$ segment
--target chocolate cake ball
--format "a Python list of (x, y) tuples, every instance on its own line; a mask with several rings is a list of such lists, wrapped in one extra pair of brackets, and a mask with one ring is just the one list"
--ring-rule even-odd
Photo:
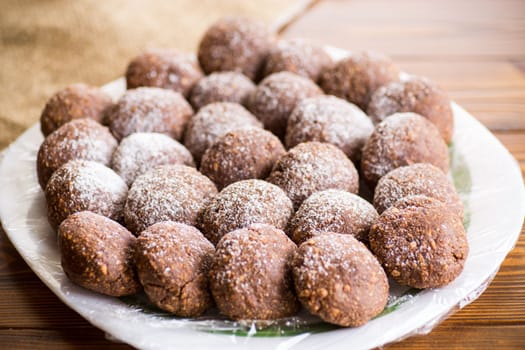
[(311, 195), (316, 192), (331, 189), (339, 189), (354, 193), (358, 192), (358, 175), (354, 165), (345, 155), (342, 151), (330, 144), (317, 142), (306, 142), (298, 145), (290, 150), (277, 161), (267, 181), (281, 187), (292, 201), (294, 205), (294, 209), (298, 209), (302, 202)]
[(215, 142), (204, 154), (201, 161), (200, 171), (214, 182), (219, 190), (230, 184), (241, 180), (250, 179), (262, 179), (267, 177), (270, 173), (275, 162), (286, 152), (280, 140), (274, 135), (268, 131), (258, 128), (245, 128), (232, 131), (218, 138)]
[(131, 134), (122, 140), (113, 155), (111, 165), (114, 171), (124, 179), (128, 186), (131, 186), (136, 177), (144, 173), (161, 165), (174, 164), (182, 164), (190, 166), (195, 166), (192, 155), (184, 146), (168, 136), (164, 134), (154, 133), (139, 133)]
[(384, 310), (389, 296), (389, 287), (386, 275), (378, 261), (366, 247), (352, 236), (333, 233), (326, 233), (321, 236), (311, 238), (299, 247), (292, 261), (294, 282), (297, 295), (300, 301), (309, 312), (320, 317), (325, 321), (345, 327), (356, 327), (364, 324)]
[(74, 213), (61, 223), (58, 230), (58, 243), (61, 256), (61, 265), (68, 278), (73, 282), (87, 289), (110, 296), (123, 296), (138, 293), (141, 289), (134, 271), (133, 251), (136, 238), (128, 230), (116, 222), (105, 217), (88, 211)]
[(150, 49), (132, 59), (127, 68), (126, 73), (126, 81), (128, 90), (144, 86), (170, 89), (180, 93), (188, 97), (192, 88), (203, 75), (195, 59), (192, 55), (181, 53), (175, 50), (165, 49)]
[(97, 161), (105, 165), (109, 165), (112, 155), (118, 144), (107, 128), (92, 120), (83, 118), (85, 119), (75, 119), (65, 124), (45, 138), (38, 151), (36, 164), (39, 183), (42, 189), (44, 189), (53, 172), (61, 166), (71, 160), (76, 159), (81, 159)]
[(411, 165), (397, 168), (388, 173), (380, 179), (375, 189), (374, 198), (374, 205), (380, 214), (381, 213), (402, 198), (413, 195), (422, 195), (442, 201), (454, 212), (463, 218), (463, 204), (452, 183), (440, 169), (428, 163), (419, 163)]
[(214, 254), (210, 271), (210, 287), (217, 306), (221, 313), (234, 320), (272, 320), (294, 315), (299, 310), (299, 304), (293, 290), (293, 286), (290, 261), (296, 249), (295, 244), (286, 236), (284, 232), (270, 225), (254, 224), (248, 227), (231, 232), (222, 238), (218, 245)]
[(378, 214), (372, 205), (364, 199), (354, 194), (340, 190), (331, 189), (314, 193), (303, 202), (289, 224), (287, 232), (290, 237), (295, 243), (300, 244), (307, 240), (324, 232), (329, 232), (352, 235), (361, 241), (367, 242), (369, 229), (373, 222), (378, 218)]
[(319, 96), (306, 99), (299, 102), (288, 119), (285, 141), (287, 149), (293, 147), (300, 143), (310, 141), (315, 141), (331, 143), (339, 148), (350, 158), (355, 162), (359, 162), (361, 155), (361, 150), (374, 128), (371, 120), (356, 106), (341, 99), (334, 96)]
[(142, 87), (137, 89), (127, 90), (117, 103), (111, 110), (107, 116), (106, 120), (112, 133), (119, 141), (130, 134), (137, 132), (153, 132), (162, 133), (181, 141), (185, 127), (193, 112), (191, 107), (181, 94), (174, 91), (151, 87)]
[(117, 221), (122, 220), (122, 213), (128, 188), (123, 180), (111, 169), (97, 162), (82, 160), (72, 160), (64, 165), (54, 172), (45, 188), (45, 195), (47, 206), (48, 221), (53, 228), (57, 228), (59, 224), (71, 214), (82, 211), (90, 211), (110, 218)]
[(55, 93), (47, 102), (40, 118), (41, 130), (44, 136), (47, 136), (64, 124), (74, 119), (86, 118), (90, 118), (98, 122), (102, 122), (105, 111), (112, 105), (112, 101), (111, 97), (98, 88), (93, 87), (82, 84), (73, 84)]
[(314, 81), (317, 81), (322, 70), (333, 63), (331, 58), (323, 48), (312, 44), (305, 40), (296, 39), (290, 40), (282, 40), (275, 46), (271, 49), (265, 63), (264, 76), (283, 71), (288, 71), (304, 77), (309, 78)]
[(214, 246), (194, 227), (170, 221), (165, 221), (153, 225), (144, 230), (137, 240), (135, 251), (136, 266), (139, 278), (149, 299), (158, 307), (181, 317), (195, 317), (200, 315), (213, 305), (213, 301), (208, 288), (208, 272), (214, 252)]
[(231, 131), (245, 127), (262, 127), (262, 124), (249, 112), (239, 104), (226, 102), (210, 104), (200, 109), (190, 120), (187, 126), (184, 139), (184, 144), (192, 154), (196, 162), (200, 163), (203, 154), (219, 137)]
[(190, 225), (196, 225), (197, 215), (208, 202), (212, 198), (217, 194), (216, 187), (208, 178), (201, 174), (194, 168), (183, 165), (165, 165), (151, 170), (136, 178), (129, 191), (124, 209), (124, 218), (127, 228), (137, 236), (148, 227), (156, 223), (169, 220), (184, 223)]
[(206, 74), (218, 71), (235, 71), (240, 72), (253, 80), (257, 79), (263, 67), (266, 58), (270, 49), (275, 43), (275, 38), (265, 26), (258, 22), (249, 19), (238, 17), (226, 17), (219, 20), (209, 27), (200, 42), (198, 50), (198, 59), (201, 66)]
[(389, 58), (380, 54), (363, 52), (364, 53), (353, 54), (348, 57), (341, 60), (325, 70), (320, 77), (319, 84), (325, 93), (337, 96), (345, 99), (355, 104), (363, 110), (366, 110), (372, 94), (380, 87), (398, 79), (399, 74), (399, 70)]
[(252, 179), (240, 181), (232, 184), (223, 189), (216, 197), (207, 204), (199, 217), (199, 221), (198, 226), (204, 234), (211, 242), (215, 244), (226, 234), (231, 231), (242, 228), (254, 223), (260, 223), (269, 224), (280, 229), (285, 229), (293, 213), (293, 209), (291, 201), (280, 188), (265, 181)]
[(396, 113), (378, 124), (363, 148), (361, 163), (361, 173), (368, 185), (373, 188), (381, 177), (396, 168), (417, 163), (429, 163), (436, 166), (446, 173), (449, 166), (449, 160), (448, 149), (435, 126), (422, 116), (414, 113)]
[(371, 249), (385, 268), (386, 272), (399, 284), (417, 288), (434, 288), (444, 286), (453, 281), (462, 272), (468, 253), (468, 243), (462, 220), (445, 203), (433, 198), (422, 196), (409, 196), (400, 200), (381, 214), (379, 219), (372, 225), (369, 235)]
[(247, 77), (241, 73), (235, 72), (216, 72), (199, 80), (192, 90), (190, 100), (193, 107), (197, 110), (208, 104), (216, 102), (229, 102), (241, 104), (244, 103), (245, 98), (256, 88), (255, 84)]
[(390, 115), (399, 112), (414, 112), (423, 116), (436, 125), (443, 139), (448, 143), (452, 140), (453, 128), (453, 115), (450, 103), (450, 100), (445, 91), (427, 79), (419, 77), (411, 77), (406, 80), (399, 82), (393, 82), (380, 88), (374, 92), (368, 105), (367, 112), (376, 123), (380, 122)]
[(284, 138), (288, 118), (293, 110), (300, 101), (309, 97), (320, 96), (322, 92), (317, 85), (308, 79), (289, 72), (279, 72), (266, 77), (248, 97), (245, 102), (248, 109), (262, 121), (265, 128), (269, 130), (280, 138)]

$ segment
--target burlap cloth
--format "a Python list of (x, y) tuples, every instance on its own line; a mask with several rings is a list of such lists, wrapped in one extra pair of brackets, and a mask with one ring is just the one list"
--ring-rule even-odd
[(173, 47), (194, 52), (199, 40), (206, 27), (219, 17), (230, 14), (237, 14), (261, 20), (275, 27), (308, 3), (304, 0), (267, 0), (263, 1), (239, 0), (146, 0), (142, 1), (126, 0), (27, 0), (23, 1), (0, 0), (0, 150), (4, 148), (22, 132), (39, 119), (40, 113), (46, 101), (56, 90), (75, 82), (84, 82), (95, 85), (101, 85), (122, 75), (129, 59), (147, 47)]

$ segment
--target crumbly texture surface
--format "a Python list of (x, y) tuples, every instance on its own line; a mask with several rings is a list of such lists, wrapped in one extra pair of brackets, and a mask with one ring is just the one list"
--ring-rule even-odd
[(396, 168), (417, 163), (431, 163), (447, 174), (449, 166), (449, 156), (447, 146), (435, 126), (425, 118), (415, 113), (396, 113), (377, 125), (374, 131), (366, 143), (363, 149), (361, 163), (361, 173), (368, 185), (373, 189), (380, 178)]
[(256, 87), (254, 83), (247, 77), (243, 74), (238, 72), (215, 72), (199, 80), (193, 88), (191, 94), (190, 101), (195, 110), (198, 110), (204, 106), (216, 102), (229, 102), (243, 104), (246, 98)]
[(381, 214), (380, 218), (372, 225), (369, 235), (371, 249), (382, 264), (388, 274), (399, 284), (417, 288), (436, 288), (444, 286), (451, 282), (462, 272), (468, 253), (468, 243), (462, 220), (443, 203), (436, 199), (424, 196), (410, 196), (402, 199)]
[(250, 179), (264, 179), (269, 175), (275, 162), (286, 152), (283, 145), (277, 137), (268, 131), (263, 129), (254, 127), (231, 131), (217, 139), (213, 145), (206, 151), (202, 158), (200, 171), (214, 182), (219, 190), (232, 183), (243, 180)]
[(345, 327), (356, 327), (364, 324), (382, 311), (387, 304), (389, 293), (389, 287), (386, 275), (376, 258), (363, 244), (350, 235), (342, 235), (334, 233), (326, 233), (320, 236), (312, 238), (301, 245), (295, 254), (292, 262), (294, 282), (297, 295), (303, 306), (313, 314), (328, 322)]
[(95, 87), (88, 86), (84, 84), (73, 84), (55, 93), (47, 102), (41, 114), (40, 119), (42, 135), (47, 136), (66, 123), (74, 119), (86, 118), (90, 118), (98, 122), (102, 122), (105, 113), (112, 105), (112, 101), (111, 97), (99, 89)]
[(128, 90), (144, 86), (174, 90), (188, 97), (193, 87), (203, 75), (195, 59), (192, 55), (179, 52), (175, 50), (163, 49), (149, 49), (131, 60), (126, 71), (126, 81)]
[(194, 227), (170, 221), (165, 221), (150, 226), (138, 237), (135, 250), (135, 258), (137, 271), (140, 281), (148, 297), (157, 307), (182, 317), (195, 317), (201, 315), (214, 304), (208, 288), (208, 273), (215, 247)]
[(399, 69), (388, 57), (376, 53), (364, 52), (350, 55), (349, 57), (343, 59), (332, 66), (324, 70), (319, 80), (319, 84), (326, 94), (334, 95), (345, 99), (355, 104), (365, 111), (372, 95), (378, 88), (391, 82), (399, 79)]
[(280, 188), (267, 182), (260, 180), (244, 180), (232, 184), (223, 189), (204, 209), (199, 218), (198, 226), (209, 240), (216, 245), (224, 235), (231, 231), (249, 226), (250, 224), (259, 223), (268, 224), (280, 229), (284, 230), (293, 214), (293, 209), (292, 202)]
[(305, 40), (297, 39), (279, 41), (277, 45), (271, 49), (265, 63), (264, 76), (283, 71), (288, 71), (304, 77), (309, 78), (314, 81), (317, 81), (322, 70), (330, 66), (333, 62), (331, 58), (322, 47), (312, 44)]
[(58, 229), (58, 243), (61, 256), (61, 265), (68, 278), (75, 283), (90, 290), (110, 296), (121, 296), (135, 294), (141, 290), (134, 268), (133, 254), (135, 241), (135, 237), (125, 228), (116, 222), (105, 217), (88, 211), (83, 211), (72, 215), (62, 222)]
[(123, 209), (127, 194), (128, 188), (124, 181), (111, 169), (97, 162), (81, 160), (73, 160), (60, 167), (52, 176), (45, 189), (48, 220), (51, 226), (56, 229), (60, 223), (70, 215), (82, 211), (90, 211), (107, 217), (117, 221), (122, 221)]
[(258, 79), (264, 63), (270, 49), (275, 43), (274, 35), (263, 24), (246, 18), (236, 17), (225, 17), (212, 24), (205, 33), (199, 44), (198, 53), (198, 59), (201, 66), (206, 74), (219, 71), (236, 71), (242, 73), (252, 80)]
[(202, 108), (192, 117), (188, 123), (184, 139), (184, 144), (192, 154), (196, 162), (200, 163), (203, 154), (219, 137), (231, 131), (245, 127), (262, 127), (261, 122), (247, 110), (242, 106), (236, 103), (226, 102), (217, 102), (208, 105)]
[(322, 95), (321, 89), (311, 80), (289, 72), (279, 72), (266, 77), (248, 97), (246, 101), (246, 106), (264, 125), (264, 127), (282, 139), (284, 138), (288, 119), (293, 110), (300, 101), (306, 98)]
[(152, 132), (163, 133), (175, 139), (181, 141), (184, 130), (188, 121), (193, 114), (193, 110), (189, 104), (180, 93), (169, 90), (153, 87), (141, 87), (136, 89), (127, 90), (124, 94), (107, 115), (106, 122), (113, 134), (119, 141), (133, 133), (138, 132)]
[(191, 225), (195, 225), (197, 221), (197, 216), (211, 198), (217, 194), (216, 186), (208, 178), (201, 174), (194, 168), (182, 165), (165, 165), (147, 172), (136, 179), (129, 190), (124, 210), (124, 218), (126, 225), (130, 231), (137, 235), (148, 227), (158, 222), (171, 220)]
[(341, 150), (331, 144), (316, 142), (306, 142), (298, 145), (290, 150), (277, 161), (267, 181), (276, 185), (283, 189), (284, 191), (292, 201), (295, 209), (298, 209), (302, 202), (311, 195), (316, 192), (329, 189), (339, 189), (354, 193), (358, 193), (359, 181), (358, 174), (354, 165)]
[(329, 232), (352, 235), (359, 240), (364, 242), (368, 242), (368, 234), (370, 227), (379, 216), (373, 206), (368, 202), (362, 198), (354, 194), (345, 191), (332, 189), (314, 193), (303, 202), (293, 217), (288, 226), (287, 233), (296, 244), (300, 244), (313, 237), (321, 234), (325, 232)]
[(426, 163), (420, 163), (398, 168), (391, 171), (380, 179), (375, 189), (374, 196), (374, 205), (378, 212), (381, 213), (388, 208), (395, 204), (398, 200), (411, 195), (422, 195), (436, 199), (446, 203), (451, 210), (463, 218), (463, 204), (451, 181), (447, 177), (443, 171), (433, 165)]
[(71, 160), (78, 159), (93, 160), (109, 166), (112, 155), (117, 146), (117, 142), (107, 128), (93, 120), (84, 118), (85, 119), (75, 119), (65, 124), (45, 138), (38, 151), (36, 165), (39, 184), (44, 189), (51, 175), (60, 167)]
[(176, 164), (182, 164), (190, 166), (195, 166), (191, 153), (181, 144), (175, 140), (164, 134), (154, 133), (133, 133), (122, 140), (112, 156), (111, 166), (116, 173), (124, 179), (128, 186), (131, 186), (136, 177), (161, 165)]
[(376, 123), (380, 122), (390, 115), (400, 112), (412, 112), (420, 114), (436, 125), (446, 143), (450, 143), (452, 139), (453, 129), (453, 115), (449, 98), (445, 91), (427, 79), (420, 77), (411, 76), (407, 79), (400, 82), (393, 82), (387, 85), (381, 87), (374, 92), (368, 105), (367, 112)]
[(290, 261), (296, 249), (295, 244), (280, 230), (268, 225), (255, 224), (245, 228), (231, 232), (222, 238), (218, 245), (214, 255), (210, 275), (210, 285), (212, 294), (221, 313), (234, 320), (272, 320), (294, 315), (299, 309), (299, 304), (293, 290), (292, 274)]
[(374, 128), (373, 124), (369, 117), (355, 105), (334, 96), (320, 96), (303, 100), (299, 102), (291, 114), (288, 120), (286, 131), (285, 143), (287, 148), (291, 148), (302, 142), (315, 141), (331, 143), (341, 149), (353, 162), (358, 162), (361, 157), (361, 150)]

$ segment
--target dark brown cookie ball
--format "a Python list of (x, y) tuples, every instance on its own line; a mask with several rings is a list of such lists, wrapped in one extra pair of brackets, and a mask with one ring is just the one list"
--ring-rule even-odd
[(192, 154), (196, 162), (200, 163), (203, 154), (219, 137), (231, 131), (245, 127), (262, 127), (262, 124), (249, 112), (239, 104), (226, 102), (216, 102), (208, 105), (200, 109), (190, 120), (187, 126), (184, 139), (184, 144)]
[(420, 163), (397, 168), (388, 173), (380, 179), (375, 189), (374, 196), (374, 207), (381, 213), (402, 198), (413, 195), (422, 195), (439, 200), (447, 204), (452, 211), (463, 217), (463, 204), (452, 183), (440, 169), (428, 163)]
[(315, 142), (306, 142), (298, 145), (290, 150), (276, 162), (272, 171), (267, 181), (281, 187), (292, 201), (295, 209), (298, 209), (302, 202), (311, 195), (316, 192), (329, 189), (339, 189), (354, 193), (357, 193), (359, 183), (358, 174), (355, 167), (342, 151), (330, 144)]
[(272, 320), (294, 315), (299, 310), (299, 304), (294, 294), (290, 261), (296, 249), (295, 244), (286, 236), (284, 232), (270, 225), (254, 224), (248, 227), (231, 232), (222, 238), (217, 246), (210, 271), (210, 286), (212, 294), (221, 313), (235, 320)]
[(117, 103), (108, 114), (106, 120), (114, 136), (119, 140), (135, 132), (151, 132), (164, 133), (177, 140), (181, 140), (187, 123), (193, 113), (192, 108), (180, 93), (169, 90), (151, 87), (142, 87), (137, 89), (127, 90)]
[(191, 225), (196, 225), (198, 214), (211, 198), (217, 194), (216, 187), (208, 178), (201, 174), (194, 168), (182, 165), (164, 165), (139, 176), (133, 183), (128, 193), (124, 209), (124, 218), (127, 228), (137, 236), (148, 227), (158, 222), (171, 220)]
[(254, 223), (260, 223), (269, 224), (280, 229), (285, 229), (293, 213), (293, 209), (291, 201), (280, 188), (267, 182), (260, 180), (244, 180), (232, 184), (223, 189), (217, 196), (207, 204), (199, 217), (198, 226), (209, 240), (215, 244), (226, 234), (231, 231), (242, 228)]
[(328, 94), (334, 95), (345, 99), (355, 104), (365, 111), (372, 95), (378, 88), (391, 82), (399, 79), (399, 70), (389, 58), (382, 55), (363, 52), (365, 53), (352, 54), (352, 55), (341, 60), (325, 70), (322, 74), (319, 83), (322, 89)]
[(205, 33), (199, 45), (198, 52), (198, 59), (201, 66), (206, 74), (218, 71), (235, 71), (240, 72), (253, 80), (257, 79), (263, 67), (266, 58), (270, 49), (275, 43), (275, 38), (266, 27), (258, 22), (244, 18), (236, 17), (225, 17), (214, 23)]
[(203, 78), (193, 87), (191, 94), (190, 101), (193, 107), (197, 110), (208, 104), (216, 102), (229, 102), (243, 104), (246, 98), (256, 87), (254, 83), (247, 77), (241, 73), (235, 72), (217, 72)]
[(137, 240), (135, 251), (136, 266), (139, 278), (149, 299), (158, 307), (181, 317), (195, 317), (200, 315), (213, 305), (213, 301), (208, 288), (208, 272), (214, 252), (214, 246), (194, 227), (170, 221), (165, 221), (153, 225), (144, 230)]
[(351, 235), (343, 235), (332, 233), (326, 233), (321, 236), (315, 237), (300, 245), (292, 260), (294, 283), (298, 298), (306, 309), (313, 314), (318, 316), (327, 322), (346, 327), (355, 327), (363, 325), (382, 311), (387, 304), (389, 293), (389, 287), (386, 275), (378, 261), (368, 249)]
[(289, 72), (279, 72), (271, 75), (265, 78), (249, 96), (246, 100), (246, 105), (249, 110), (263, 122), (265, 128), (269, 130), (280, 138), (284, 138), (288, 118), (293, 110), (300, 101), (309, 97), (319, 96), (323, 93), (315, 83), (308, 79)]
[(264, 76), (283, 71), (288, 71), (304, 77), (309, 78), (314, 81), (317, 81), (322, 70), (333, 63), (331, 58), (323, 48), (312, 44), (305, 40), (296, 39), (290, 40), (282, 40), (274, 47), (270, 51), (265, 63)]
[(47, 136), (64, 124), (74, 119), (89, 118), (101, 123), (106, 110), (112, 105), (112, 101), (111, 97), (98, 88), (93, 87), (82, 84), (74, 84), (63, 89), (54, 94), (47, 102), (40, 118), (41, 130), (44, 136)]
[(448, 149), (435, 126), (423, 117), (414, 113), (396, 113), (377, 125), (374, 131), (366, 143), (362, 151), (361, 168), (362, 175), (369, 186), (373, 188), (381, 177), (396, 168), (417, 163), (429, 163), (436, 166), (446, 173), (449, 167), (449, 160)]
[(97, 162), (82, 160), (72, 160), (64, 165), (54, 172), (45, 188), (45, 195), (47, 206), (48, 221), (53, 228), (57, 228), (59, 224), (71, 214), (82, 211), (90, 211), (110, 218), (117, 221), (121, 221), (128, 188), (124, 181), (111, 169)]
[(194, 57), (190, 55), (167, 49), (151, 49), (134, 58), (128, 65), (126, 73), (126, 81), (128, 90), (144, 86), (151, 87), (155, 87), (173, 90), (182, 94), (187, 97), (190, 93), (192, 88), (203, 75)]
[(123, 139), (113, 154), (111, 166), (115, 172), (121, 176), (129, 187), (138, 176), (161, 165), (174, 164), (182, 164), (190, 166), (195, 166), (192, 155), (184, 146), (168, 136), (164, 134), (154, 133), (142, 133), (138, 132), (130, 135)]
[(125, 228), (116, 222), (105, 217), (88, 211), (74, 213), (61, 223), (58, 230), (58, 243), (61, 254), (61, 262), (64, 272), (71, 281), (87, 289), (110, 296), (121, 296), (133, 294), (142, 290), (134, 271), (133, 251), (136, 238)]
[(40, 186), (44, 189), (53, 172), (61, 166), (71, 160), (76, 159), (83, 159), (96, 161), (109, 166), (112, 155), (118, 144), (107, 128), (90, 119), (75, 119), (65, 124), (51, 134), (44, 140), (39, 149), (37, 156), (37, 173)]
[(456, 278), (461, 272), (468, 254), (468, 243), (462, 220), (441, 201), (426, 196), (410, 196), (402, 199), (381, 214), (379, 219), (372, 225), (369, 235), (371, 249), (385, 268), (386, 272), (399, 284), (417, 288), (431, 288), (440, 287), (448, 284)]
[(372, 205), (362, 198), (354, 194), (345, 191), (333, 189), (314, 193), (303, 202), (290, 222), (287, 230), (290, 237), (295, 243), (300, 244), (307, 240), (324, 232), (331, 232), (352, 235), (361, 241), (367, 242), (369, 230), (374, 221), (378, 218), (378, 214)]
[(450, 100), (445, 91), (427, 79), (419, 77), (411, 77), (406, 80), (399, 82), (393, 82), (387, 85), (380, 87), (372, 96), (366, 111), (377, 124), (390, 115), (400, 112), (413, 112), (425, 117), (435, 125), (438, 129), (445, 142), (449, 143), (452, 139), (454, 121), (451, 107)]
[(245, 128), (232, 131), (218, 138), (214, 144), (204, 153), (201, 163), (200, 171), (214, 182), (219, 190), (230, 184), (241, 180), (252, 179), (262, 179), (267, 177), (270, 173), (275, 162), (286, 152), (283, 145), (277, 137), (268, 131), (258, 128)]
[(356, 106), (346, 101), (334, 96), (320, 96), (303, 100), (299, 102), (288, 119), (285, 141), (287, 148), (291, 148), (302, 142), (315, 141), (330, 143), (338, 147), (350, 158), (355, 162), (359, 162), (361, 155), (361, 150), (374, 128), (373, 124), (366, 114)]

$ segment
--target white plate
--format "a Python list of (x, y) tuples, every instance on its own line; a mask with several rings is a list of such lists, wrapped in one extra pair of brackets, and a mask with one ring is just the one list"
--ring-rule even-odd
[[(314, 318), (302, 317), (290, 319), (272, 326), (266, 331), (257, 331), (254, 325), (217, 320), (213, 315), (195, 320), (185, 320), (154, 311), (140, 304), (140, 299), (107, 297), (77, 287), (66, 278), (62, 270), (54, 232), (47, 223), (44, 197), (36, 178), (35, 161), (38, 148), (43, 139), (38, 123), (30, 128), (7, 149), (0, 164), (0, 217), (8, 237), (30, 267), (49, 288), (65, 303), (94, 325), (102, 329), (115, 338), (139, 348), (154, 349), (176, 348), (187, 349), (267, 349), (271, 348), (288, 349), (362, 349), (375, 347), (413, 335), (427, 333), (454, 310), (462, 307), (474, 300), (483, 292), (518, 239), (525, 212), (525, 192), (520, 170), (512, 156), (491, 133), (458, 105), (452, 104), (455, 120), (454, 146), (452, 152), (452, 174), (465, 203), (469, 219), (467, 233), (470, 246), (470, 253), (463, 272), (454, 282), (443, 288), (418, 292), (393, 288), (394, 295), (407, 294), (401, 298), (392, 297), (388, 312), (361, 327), (352, 329), (334, 329)], [(121, 79), (104, 86), (105, 90), (117, 97), (125, 90), (125, 82)], [(340, 57), (344, 52), (332, 49), (332, 54)]]

